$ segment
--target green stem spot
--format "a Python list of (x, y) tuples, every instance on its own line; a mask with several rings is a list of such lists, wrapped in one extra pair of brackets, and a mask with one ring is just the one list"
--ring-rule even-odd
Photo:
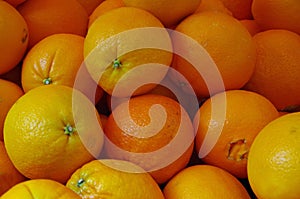
[(52, 83), (52, 79), (49, 77), (45, 79), (44, 78), (43, 83), (44, 85), (48, 85)]
[(113, 62), (113, 68), (115, 68), (115, 69), (120, 67), (121, 65), (121, 63), (119, 59), (115, 59)]
[(71, 133), (75, 132), (75, 128), (68, 124), (68, 125), (64, 127), (65, 134), (68, 135), (73, 134)]
[(77, 187), (79, 187), (80, 188), (85, 181), (83, 180), (85, 179), (80, 178), (77, 182)]

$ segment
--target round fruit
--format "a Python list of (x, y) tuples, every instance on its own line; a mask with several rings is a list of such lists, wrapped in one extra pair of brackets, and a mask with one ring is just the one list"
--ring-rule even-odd
[[(94, 96), (94, 101), (99, 101), (103, 94), (103, 90), (99, 87), (97, 85), (90, 76), (83, 62), (84, 60), (83, 55), (84, 37), (78, 35), (61, 33), (59, 34), (55, 34), (48, 36), (40, 41), (32, 48), (30, 50), (23, 61), (22, 68), (22, 86), (25, 92), (27, 92), (36, 87), (46, 85), (63, 85), (71, 87), (76, 86), (76, 89), (80, 90), (90, 98)], [(89, 93), (96, 90), (96, 96)], [(76, 81), (81, 81), (75, 83)]]
[(18, 10), (24, 18), (28, 25), (29, 31), (29, 42), (28, 44), (29, 48), (33, 47), (35, 44), (44, 38), (52, 34), (59, 33), (70, 33), (85, 36), (87, 29), (88, 20), (88, 16), (86, 10), (81, 6), (77, 0), (63, 0), (65, 1), (57, 0), (29, 0), (31, 1), (26, 1), (17, 8)]
[(130, 161), (137, 164), (150, 173), (158, 183), (163, 183), (170, 179), (175, 174), (187, 165), (192, 154), (194, 136), (192, 123), (187, 113), (178, 102), (170, 98), (160, 95), (147, 94), (134, 97), (128, 101), (124, 101), (113, 109), (112, 113), (109, 117), (104, 129), (105, 134), (107, 137), (105, 144), (105, 150), (106, 154), (109, 158), (122, 159)]
[(269, 99), (276, 107), (279, 111), (293, 111), (300, 107), (300, 86), (299, 82), (300, 70), (300, 36), (293, 32), (285, 30), (270, 30), (262, 32), (255, 34), (253, 38), (256, 45), (257, 56), (254, 73), (244, 88), (258, 93)]
[[(247, 30), (238, 20), (227, 14), (212, 11), (208, 11), (191, 15), (184, 20), (177, 26), (175, 30), (191, 38), (190, 40), (182, 39), (175, 34), (172, 34), (173, 43), (175, 52), (187, 52), (191, 59), (198, 59), (199, 66), (193, 65), (186, 60), (186, 57), (180, 57), (180, 55), (175, 55), (171, 66), (184, 76), (190, 83), (198, 97), (206, 97), (224, 90), (212, 80), (210, 85), (206, 84), (213, 78), (211, 77), (217, 73), (212, 71), (212, 65), (207, 64), (200, 64), (204, 61), (197, 57), (197, 53), (190, 49), (192, 44), (196, 41), (198, 45), (206, 50), (214, 62), (222, 78), (226, 90), (239, 89), (247, 83), (251, 76), (254, 70), (256, 54), (255, 49), (255, 45), (250, 34)], [(174, 82), (183, 89), (186, 90), (186, 83), (176, 77), (173, 77)], [(202, 70), (201, 75), (197, 70)], [(212, 91), (212, 94), (209, 89), (210, 87)]]
[(238, 90), (231, 90), (213, 96), (202, 104), (194, 119), (194, 127), (196, 130), (196, 140), (195, 138), (196, 149), (200, 158), (208, 164), (220, 167), (228, 171), (235, 176), (239, 178), (247, 178), (247, 159), (249, 150), (254, 139), (261, 129), (271, 121), (278, 117), (278, 112), (274, 106), (269, 100), (262, 96), (253, 92)]
[(0, 38), (0, 74), (6, 73), (15, 67), (20, 62), (24, 55), (26, 51), (28, 44), (28, 28), (26, 22), (22, 16), (13, 6), (8, 3), (4, 1), (0, 1), (0, 33), (1, 31)]
[(240, 182), (233, 176), (229, 173), (222, 169), (209, 165), (194, 165), (186, 168), (181, 171), (174, 177), (168, 182), (163, 191), (166, 199), (196, 198), (207, 199), (217, 198), (230, 199), (250, 199), (250, 198), (246, 190)]
[(139, 167), (129, 162), (120, 160), (108, 159), (103, 159), (101, 160), (95, 160), (88, 163), (84, 165), (76, 171), (75, 171), (71, 177), (68, 181), (66, 185), (67, 186), (83, 198), (104, 198), (125, 199), (123, 198), (138, 199), (142, 198), (145, 199), (163, 199), (164, 197), (158, 185), (151, 176)]
[(298, 0), (253, 0), (252, 7), (253, 18), (254, 18), (263, 30), (278, 29), (283, 29), (291, 31), (300, 34), (300, 22), (299, 24), (300, 18), (300, 1)]
[(14, 199), (18, 198), (27, 199), (41, 199), (39, 198), (55, 199), (59, 198), (60, 199), (80, 199), (80, 196), (79, 196), (71, 190), (63, 185), (55, 181), (47, 179), (37, 179), (33, 180), (28, 180), (24, 182), (18, 184), (13, 187), (9, 190), (3, 195), (2, 194), (1, 199)]
[(103, 140), (102, 130), (100, 127), (100, 118), (93, 104), (81, 93), (67, 86), (55, 85), (36, 87), (25, 94), (12, 106), (7, 115), (4, 125), (4, 140), (8, 155), (15, 166), (23, 175), (31, 179), (43, 178), (52, 179), (60, 182), (64, 184), (74, 171), (85, 163), (95, 158), (101, 151)]
[(255, 139), (250, 149), (248, 160), (248, 178), (252, 189), (258, 198), (280, 199), (282, 198), (295, 199), (299, 198), (300, 194), (299, 186), (300, 182), (300, 169), (299, 165), (300, 159), (300, 112), (297, 112), (284, 115), (271, 122), (261, 130)]
[(172, 60), (172, 46), (170, 36), (159, 20), (150, 13), (141, 9), (130, 7), (120, 7), (109, 11), (98, 17), (89, 28), (84, 45), (84, 50), (85, 62), (92, 77), (108, 94), (116, 96), (125, 97), (133, 95), (144, 94), (156, 86), (165, 76), (168, 70)]

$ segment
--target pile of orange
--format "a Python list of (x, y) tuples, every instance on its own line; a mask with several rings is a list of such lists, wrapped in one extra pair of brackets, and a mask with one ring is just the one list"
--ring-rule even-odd
[(142, 0), (0, 0), (0, 199), (19, 198), (129, 198), (134, 199), (225, 198), (248, 199), (252, 198), (271, 199), (287, 198), (298, 199), (300, 179), (300, 24), (300, 0), (292, 0)]

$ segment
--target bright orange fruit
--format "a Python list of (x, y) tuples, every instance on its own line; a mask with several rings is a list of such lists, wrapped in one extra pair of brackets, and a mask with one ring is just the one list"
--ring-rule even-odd
[(89, 99), (80, 92), (69, 87), (60, 85), (49, 85), (35, 88), (25, 94), (12, 106), (7, 115), (4, 125), (4, 140), (8, 155), (15, 166), (22, 174), (28, 178), (33, 179), (43, 178), (55, 180), (62, 183), (66, 182), (73, 172), (85, 163), (94, 159), (101, 152), (103, 141), (103, 137), (100, 119), (97, 111)]
[(26, 51), (28, 44), (28, 27), (23, 17), (13, 6), (8, 3), (4, 1), (0, 1), (0, 21), (1, 19), (0, 28), (0, 33), (1, 31), (0, 38), (0, 74), (6, 73), (15, 67), (20, 62), (24, 55)]
[(206, 163), (212, 165), (225, 169), (238, 178), (247, 178), (247, 159), (249, 150), (254, 139), (261, 129), (271, 121), (279, 116), (278, 112), (273, 104), (263, 96), (253, 92), (240, 90), (231, 90), (214, 95), (202, 104), (194, 119), (194, 127), (196, 130), (196, 140), (195, 138), (196, 149), (200, 158)]
[(271, 122), (261, 130), (255, 139), (250, 150), (248, 158), (248, 178), (252, 189), (258, 198), (268, 198), (272, 199), (289, 198), (293, 199), (299, 198), (300, 192), (299, 188), (300, 176), (300, 166), (299, 168), (300, 156), (299, 154), (300, 150), (300, 112), (286, 114), (278, 118)]
[(133, 163), (121, 160), (109, 159), (102, 159), (100, 160), (95, 160), (87, 163), (77, 170), (76, 170), (68, 181), (66, 185), (67, 186), (83, 198), (106, 198), (108, 197), (118, 199), (130, 198), (131, 199), (137, 198), (150, 199), (164, 199), (162, 192), (157, 184), (150, 175), (141, 168), (134, 164)]
[(122, 159), (130, 161), (139, 165), (151, 174), (158, 183), (163, 183), (170, 179), (175, 174), (186, 166), (190, 158), (193, 151), (194, 132), (191, 120), (188, 114), (178, 102), (170, 98), (160, 95), (146, 94), (131, 98), (128, 103), (124, 102), (115, 107), (109, 117), (104, 129), (105, 134), (107, 138), (105, 142), (105, 153), (109, 158)]

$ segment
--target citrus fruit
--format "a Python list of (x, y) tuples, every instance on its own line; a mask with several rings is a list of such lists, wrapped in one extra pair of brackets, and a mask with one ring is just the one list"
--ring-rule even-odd
[[(130, 7), (122, 7), (108, 11), (97, 18), (89, 28), (84, 44), (84, 53), (86, 66), (92, 77), (108, 94), (112, 95), (115, 88), (114, 96), (125, 97), (133, 95), (143, 94), (155, 87), (165, 76), (172, 60), (172, 47), (171, 40), (168, 33), (159, 20), (150, 13), (141, 9)], [(116, 85), (119, 89), (117, 91)]]
[(252, 13), (251, 8), (253, 0), (221, 0), (226, 8), (231, 11), (231, 12), (233, 16), (234, 17), (241, 20), (242, 19), (252, 19)]
[(26, 51), (28, 44), (28, 28), (27, 24), (22, 16), (13, 6), (8, 3), (4, 1), (0, 1), (0, 21), (1, 19), (0, 28), (0, 53), (1, 51), (0, 58), (0, 74), (6, 73), (12, 69), (20, 62), (24, 55)]
[(165, 1), (158, 0), (154, 0), (150, 1), (146, 0), (123, 0), (125, 5), (126, 6), (130, 6), (140, 8), (146, 10), (150, 12), (158, 18), (165, 26), (166, 27), (171, 27), (175, 25), (181, 20), (187, 16), (193, 13), (201, 2), (201, 0), (188, 0), (184, 1), (178, 0), (163, 0)]
[(18, 171), (14, 166), (10, 160), (7, 154), (3, 141), (0, 141), (0, 166), (1, 170), (0, 175), (0, 195), (1, 195), (13, 186), (25, 180), (27, 179), (21, 174)]
[(158, 185), (149, 174), (142, 170), (141, 168), (134, 164), (126, 161), (110, 159), (103, 159), (99, 160), (95, 160), (87, 163), (77, 170), (76, 170), (68, 181), (66, 185), (67, 186), (83, 198), (108, 198), (121, 199), (125, 198), (136, 199), (142, 198), (147, 199), (163, 199), (164, 197)]
[(176, 173), (187, 165), (191, 156), (193, 149), (193, 144), (194, 136), (192, 123), (186, 111), (182, 108), (178, 102), (168, 97), (160, 95), (148, 94), (132, 97), (129, 101), (124, 101), (114, 108), (108, 119), (104, 129), (106, 137), (104, 150), (106, 156), (110, 158), (128, 160), (140, 166), (152, 175), (157, 182), (161, 184), (167, 181)]
[[(247, 159), (249, 150), (254, 139), (261, 129), (271, 121), (279, 116), (278, 112), (274, 106), (269, 100), (262, 96), (253, 92), (240, 90), (232, 90), (216, 94), (203, 103), (200, 108), (194, 119), (194, 127), (197, 133), (195, 139), (196, 149), (201, 160), (208, 164), (220, 167), (228, 171), (235, 176), (239, 178), (247, 178)], [(226, 111), (222, 111), (225, 107)]]
[(53, 180), (45, 179), (35, 179), (33, 180), (28, 180), (20, 183), (16, 185), (9, 190), (3, 195), (2, 194), (1, 199), (13, 199), (17, 198), (28, 199), (37, 199), (41, 198), (54, 199), (60, 198), (58, 199), (80, 199), (80, 197), (75, 193), (71, 190), (62, 184)]
[(4, 140), (8, 155), (15, 166), (25, 177), (32, 179), (43, 178), (52, 179), (64, 184), (74, 171), (85, 163), (91, 160), (101, 152), (103, 137), (99, 116), (93, 104), (80, 92), (69, 87), (60, 85), (49, 85), (35, 88), (25, 94), (12, 106), (7, 115), (4, 125)]
[(286, 114), (271, 122), (261, 130), (255, 139), (250, 149), (248, 160), (248, 178), (252, 189), (258, 198), (267, 198), (274, 199), (285, 198), (294, 199), (299, 198), (300, 192), (299, 188), (300, 178), (300, 169), (299, 165), (300, 159), (300, 144), (299, 146), (300, 138), (300, 112), (293, 113)]
[(276, 107), (279, 111), (292, 111), (300, 106), (300, 86), (299, 82), (300, 70), (300, 36), (293, 32), (285, 30), (275, 30), (264, 31), (254, 35), (253, 39), (256, 45), (257, 56), (255, 70), (252, 76), (245, 86), (244, 88), (258, 93), (269, 99)]
[(213, 198), (244, 199), (251, 199), (247, 191), (239, 181), (232, 175), (226, 171), (220, 168), (214, 166), (208, 165), (195, 165), (186, 168), (181, 171), (176, 175), (168, 182), (163, 190), (166, 199), (194, 198), (198, 198), (209, 199)]
[(5, 79), (0, 79), (0, 140), (3, 141), (3, 128), (5, 119), (8, 112), (12, 105), (24, 94), (22, 89), (16, 84), (10, 81), (4, 80)]
[(29, 40), (28, 47), (30, 48), (36, 44), (39, 41), (49, 35), (56, 33), (70, 33), (85, 36), (87, 29), (88, 19), (88, 15), (85, 9), (75, 0), (63, 0), (65, 1), (57, 0), (29, 0), (31, 1), (26, 1), (17, 8), (18, 10), (24, 18), (28, 25), (29, 31)]
[[(198, 97), (207, 97), (217, 92), (223, 91), (223, 88), (219, 88), (215, 83), (208, 85), (206, 83), (208, 79), (212, 78), (212, 66), (200, 59), (197, 53), (190, 49), (192, 44), (196, 41), (198, 45), (206, 50), (209, 55), (214, 62), (220, 74), (224, 84), (225, 90), (239, 89), (247, 83), (251, 76), (254, 70), (256, 54), (255, 49), (255, 45), (250, 34), (247, 30), (238, 20), (231, 16), (220, 12), (208, 11), (190, 15), (177, 26), (175, 30), (186, 35), (189, 39), (178, 37), (176, 33), (172, 38), (175, 52), (185, 52), (192, 59), (198, 59), (197, 62), (200, 66), (200, 67), (190, 64), (185, 58), (175, 54), (172, 67), (185, 77), (193, 88)], [(189, 90), (186, 87), (187, 84), (175, 76), (171, 79), (173, 79), (176, 84), (184, 90)], [(198, 72), (197, 67), (206, 73), (201, 74)], [(208, 88), (212, 88), (209, 93)]]
[(230, 11), (226, 8), (221, 0), (201, 0), (201, 2), (198, 7), (196, 11), (194, 12), (196, 13), (208, 11), (222, 12), (228, 14), (228, 15), (232, 15), (231, 11)]
[(253, 18), (254, 18), (263, 30), (276, 29), (283, 29), (292, 31), (300, 34), (300, 26), (299, 22), (300, 18), (299, 11), (300, 13), (300, 1), (296, 0), (284, 0), (286, 1), (278, 0), (253, 0), (252, 7)]
[(93, 81), (83, 63), (84, 60), (83, 55), (84, 37), (74, 34), (58, 33), (46, 37), (36, 44), (26, 55), (22, 65), (22, 86), (25, 92), (27, 92), (32, 89), (39, 86), (54, 84), (55, 85), (63, 85), (73, 87), (76, 79), (80, 75), (81, 80), (76, 80), (81, 82), (76, 84), (76, 88), (78, 89), (87, 95), (92, 88), (97, 88), (97, 100), (99, 100), (103, 93), (102, 89)]
[(254, 19), (244, 19), (239, 21), (243, 24), (241, 25), (244, 25), (251, 35), (253, 36), (258, 33), (261, 32), (261, 29), (257, 23)]
[(113, 9), (125, 6), (123, 0), (105, 0), (95, 8), (93, 12), (90, 14), (89, 18), (89, 22), (88, 26), (90, 26), (96, 18), (106, 12)]

